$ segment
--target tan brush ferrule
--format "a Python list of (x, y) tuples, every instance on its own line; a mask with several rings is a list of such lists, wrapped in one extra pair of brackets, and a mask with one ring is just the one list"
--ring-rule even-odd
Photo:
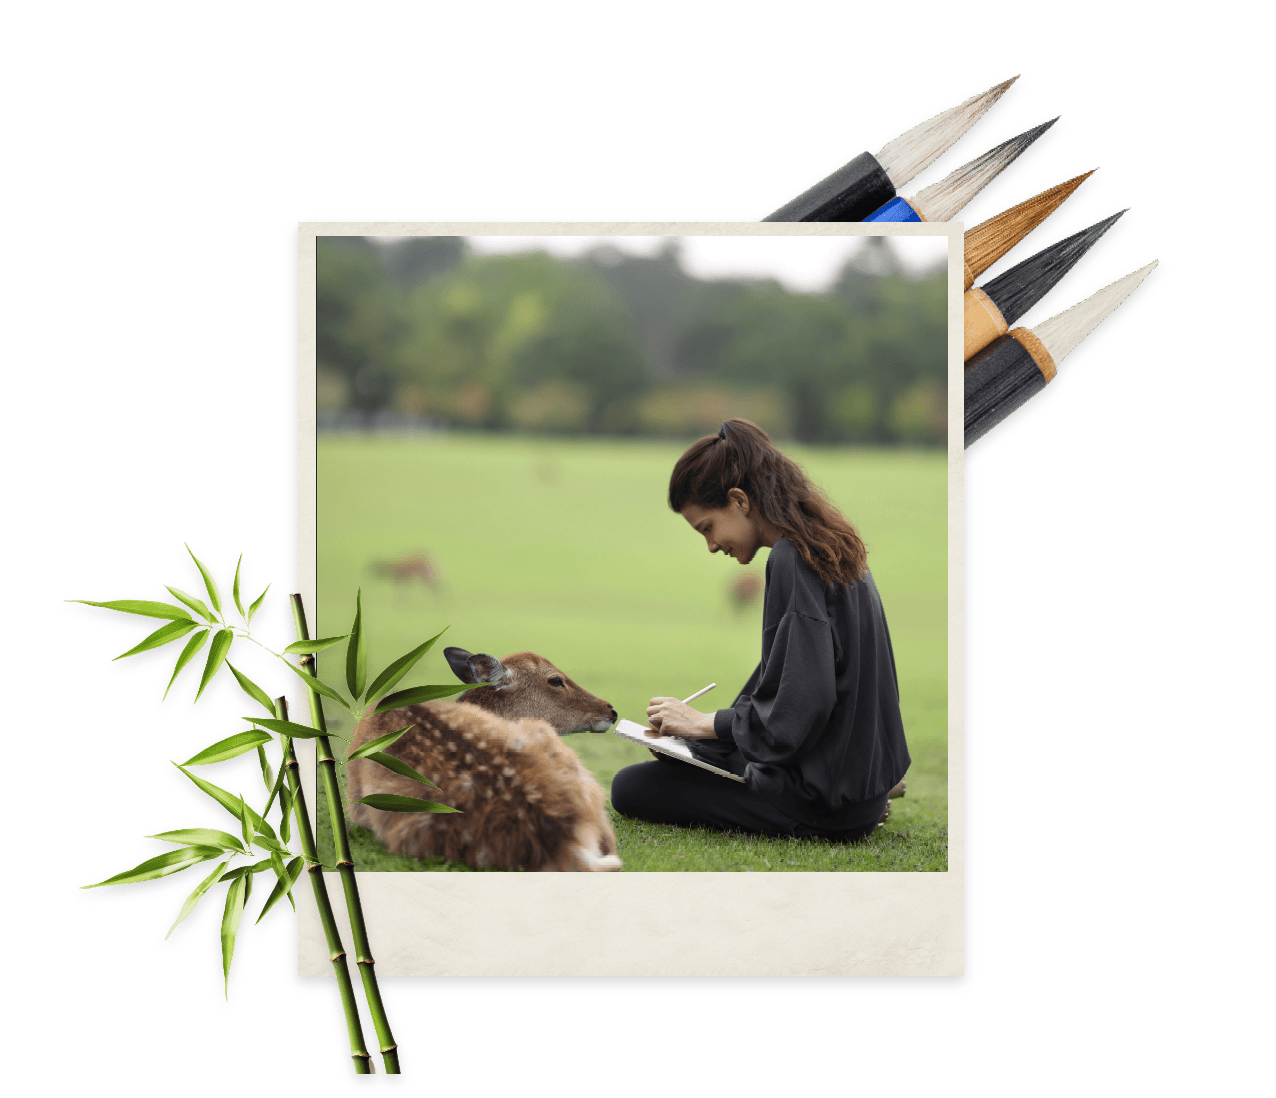
[(906, 199), (902, 199), (917, 216), (920, 221), (925, 222), (928, 220), (911, 200)]
[(982, 289), (974, 288), (966, 291), (964, 298), (964, 359), (968, 360), (994, 340), (1007, 333), (1008, 325), (1000, 311)]
[(1029, 329), (1021, 327), (1009, 332), (1009, 337), (1014, 339), (1022, 345), (1032, 358), (1038, 367), (1047, 383), (1055, 377), (1057, 369), (1053, 358), (1042, 342)]

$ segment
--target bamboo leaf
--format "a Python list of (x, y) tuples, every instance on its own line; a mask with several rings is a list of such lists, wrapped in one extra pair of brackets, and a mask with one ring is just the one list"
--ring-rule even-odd
[(211, 634), (211, 630), (205, 629), (190, 638), (179, 657), (163, 697), (165, 698), (179, 674), (206, 642)]
[(238, 756), (264, 743), (272, 742), (270, 734), (256, 730), (252, 730), (228, 737), (206, 748), (182, 764), (184, 766), (207, 765), (224, 761)]
[(451, 684), (429, 685), (400, 691), (384, 697), (373, 712), (380, 713), (449, 696), (484, 684), (455, 683)]
[(247, 897), (248, 887), (245, 876), (241, 874), (232, 881), (228, 890), (220, 933), (226, 998), (228, 998), (228, 982), (237, 932), (241, 921)]
[(287, 666), (305, 682), (307, 686), (318, 693), (335, 701), (348, 712), (352, 712), (351, 708), (343, 698), (332, 688), (325, 684), (316, 676), (305, 670), (285, 661)]
[(247, 848), (251, 849), (253, 842), (253, 831), (252, 822), (249, 817), (250, 810), (240, 795), (240, 818), (244, 839), (244, 843)]
[(392, 794), (374, 794), (356, 801), (384, 811), (401, 812), (457, 812), (460, 810), (430, 801)]
[(277, 733), (295, 738), (312, 739), (331, 733), (324, 733), (312, 727), (274, 718), (250, 717), (241, 718), (255, 724), (260, 725)]
[(248, 853), (239, 839), (222, 830), (205, 828), (189, 828), (162, 833), (146, 837), (185, 845), (212, 846), (220, 847), (224, 850), (244, 854)]
[(268, 814), (276, 796), (284, 797), (288, 790), (286, 779), (287, 769), (285, 759), (278, 774), (274, 778), (270, 788), (268, 801), (262, 814), (264, 818)]
[(219, 864), (207, 878), (199, 884), (196, 888), (186, 899), (177, 918), (165, 937), (167, 938), (177, 927), (193, 910), (202, 897), (219, 877), (221, 873), (229, 863), (229, 859)]
[(189, 607), (210, 623), (217, 624), (217, 620), (202, 601), (178, 589), (166, 585), (166, 589), (181, 602)]
[(162, 646), (185, 635), (197, 626), (193, 620), (185, 620), (175, 620), (163, 626), (148, 636), (135, 647), (116, 657), (115, 660), (124, 658)]
[(101, 882), (81, 887), (90, 888), (118, 884), (131, 883), (160, 878), (183, 870), (201, 862), (222, 856), (225, 852), (222, 848), (209, 846), (184, 846), (150, 859), (129, 870)]
[(187, 550), (203, 577), (209, 598), (214, 610), (220, 614), (222, 608), (218, 589), (211, 575), (207, 569), (186, 545)]
[(242, 689), (247, 695), (260, 704), (270, 713), (274, 714), (274, 706), (272, 701), (263, 689), (258, 686), (250, 679), (239, 671), (227, 661), (227, 665)]
[(239, 798), (211, 783), (191, 773), (175, 762), (175, 766), (203, 791), (217, 802), (239, 821), (242, 816), (242, 810), (246, 810), (254, 829), (274, 835), (273, 831), (265, 821)]
[(282, 857), (279, 853), (272, 851), (270, 857), (272, 869), (275, 873), (277, 884), (286, 882), (287, 878), (287, 871), (283, 861)]
[(119, 612), (164, 619), (183, 620), (191, 620), (189, 611), (168, 603), (140, 600), (121, 600), (105, 602), (98, 602), (86, 600), (65, 600), (72, 602), (114, 610)]
[(374, 752), (365, 757), (395, 772), (425, 784), (436, 789), (440, 788), (437, 784), (422, 775), (402, 760), (383, 752)]
[(404, 734), (412, 729), (414, 725), (409, 725), (390, 733), (369, 741), (348, 753), (347, 761), (367, 757), (389, 746)]
[(356, 594), (356, 612), (347, 650), (346, 667), (346, 682), (352, 698), (359, 699), (366, 684), (366, 639), (362, 630), (361, 589)]
[(197, 701), (204, 689), (225, 660), (233, 641), (233, 632), (229, 629), (221, 629), (216, 633), (210, 646), (205, 668), (195, 700)]
[(259, 597), (249, 607), (247, 618), (248, 622), (251, 623), (252, 618), (264, 600), (270, 586), (269, 584)]
[(264, 858), (252, 864), (241, 866), (224, 874), (220, 879), (223, 882), (228, 882), (242, 876), (251, 876), (271, 868), (271, 858)]
[(446, 628), (429, 640), (393, 662), (378, 675), (367, 692), (366, 698), (378, 697), (382, 693), (389, 690), (401, 680), (432, 647), (447, 629)]
[[(292, 842), (292, 790), (285, 781), (282, 789), (279, 789), (279, 842), (286, 845)], [(282, 765), (278, 772), (283, 774), (287, 768)]]
[(301, 872), (304, 861), (303, 857), (297, 857), (287, 864), (284, 876), (278, 880), (275, 887), (263, 908), (256, 922), (260, 922), (275, 903), (284, 896), (288, 897), (290, 903), (295, 908), (295, 903), (292, 898), (291, 893)]
[[(263, 779), (263, 783), (267, 790), (272, 790), (274, 785), (274, 777), (272, 769), (266, 755), (263, 747), (257, 746), (257, 752)], [(266, 811), (269, 812), (269, 802)], [(273, 802), (273, 793), (271, 799)]]
[(284, 653), (296, 655), (313, 654), (347, 639), (350, 635), (348, 634), (324, 639), (295, 641), (284, 648)]
[(292, 852), (285, 846), (278, 839), (258, 833), (255, 839), (256, 845), (260, 846), (269, 851), (280, 854), (291, 854)]
[(240, 585), (239, 581), (242, 562), (242, 553), (237, 562), (234, 576), (232, 592), (233, 601), (240, 616), (246, 620), (247, 616), (241, 601), (240, 592)]

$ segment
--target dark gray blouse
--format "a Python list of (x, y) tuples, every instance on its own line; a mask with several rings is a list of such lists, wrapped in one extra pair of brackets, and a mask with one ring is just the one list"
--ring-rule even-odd
[(903, 777), (910, 763), (900, 712), (897, 679), (888, 627), (878, 593), (869, 572), (851, 586), (827, 586), (802, 560), (796, 546), (783, 538), (772, 548), (767, 562), (761, 661), (730, 708), (716, 711), (714, 726), (718, 739), (688, 741), (696, 757), (745, 776), (748, 785), (790, 818), (813, 827), (835, 830), (862, 824), (865, 804), (883, 795)]

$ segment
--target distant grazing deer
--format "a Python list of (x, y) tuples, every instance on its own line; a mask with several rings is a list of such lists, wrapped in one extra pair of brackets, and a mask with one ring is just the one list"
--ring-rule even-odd
[(418, 857), (438, 856), (476, 866), (539, 871), (600, 871), (621, 869), (615, 836), (606, 814), (603, 793), (595, 778), (560, 737), (575, 731), (606, 732), (618, 717), (614, 707), (581, 688), (543, 657), (526, 651), (500, 659), (450, 646), (443, 655), (462, 682), (487, 684), (467, 691), (455, 701), (434, 701), (367, 717), (356, 727), (352, 748), (408, 725), (415, 726), (386, 750), (441, 787), (435, 790), (366, 759), (348, 763), (348, 791), (351, 802), (376, 792), (433, 800), (460, 809), (459, 813), (394, 813), (350, 803), (350, 819), (371, 829), (393, 852)]
[(407, 585), (417, 580), (426, 588), (438, 594), (440, 580), (437, 567), (431, 558), (421, 553), (414, 553), (392, 560), (376, 560), (369, 563), (368, 567), (375, 575), (393, 580), (396, 585)]
[(730, 598), (736, 611), (740, 612), (746, 609), (754, 603), (762, 593), (763, 585), (762, 581), (756, 573), (747, 571), (736, 576), (730, 584), (729, 591)]

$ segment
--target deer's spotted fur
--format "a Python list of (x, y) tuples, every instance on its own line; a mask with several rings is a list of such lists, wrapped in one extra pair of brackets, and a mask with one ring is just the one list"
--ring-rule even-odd
[(438, 784), (437, 791), (365, 759), (348, 763), (350, 802), (373, 793), (389, 793), (433, 800), (461, 810), (457, 813), (392, 813), (352, 802), (349, 818), (371, 829), (394, 852), (418, 857), (439, 856), (477, 866), (540, 871), (590, 871), (620, 869), (615, 837), (606, 815), (603, 792), (574, 751), (561, 742), (560, 733), (585, 729), (604, 730), (615, 718), (614, 708), (576, 685), (540, 656), (523, 652), (500, 660), (449, 648), (449, 662), (465, 682), (476, 672), (493, 685), (466, 692), (465, 701), (438, 701), (368, 717), (357, 727), (353, 747), (411, 724), (412, 729), (386, 750)]

